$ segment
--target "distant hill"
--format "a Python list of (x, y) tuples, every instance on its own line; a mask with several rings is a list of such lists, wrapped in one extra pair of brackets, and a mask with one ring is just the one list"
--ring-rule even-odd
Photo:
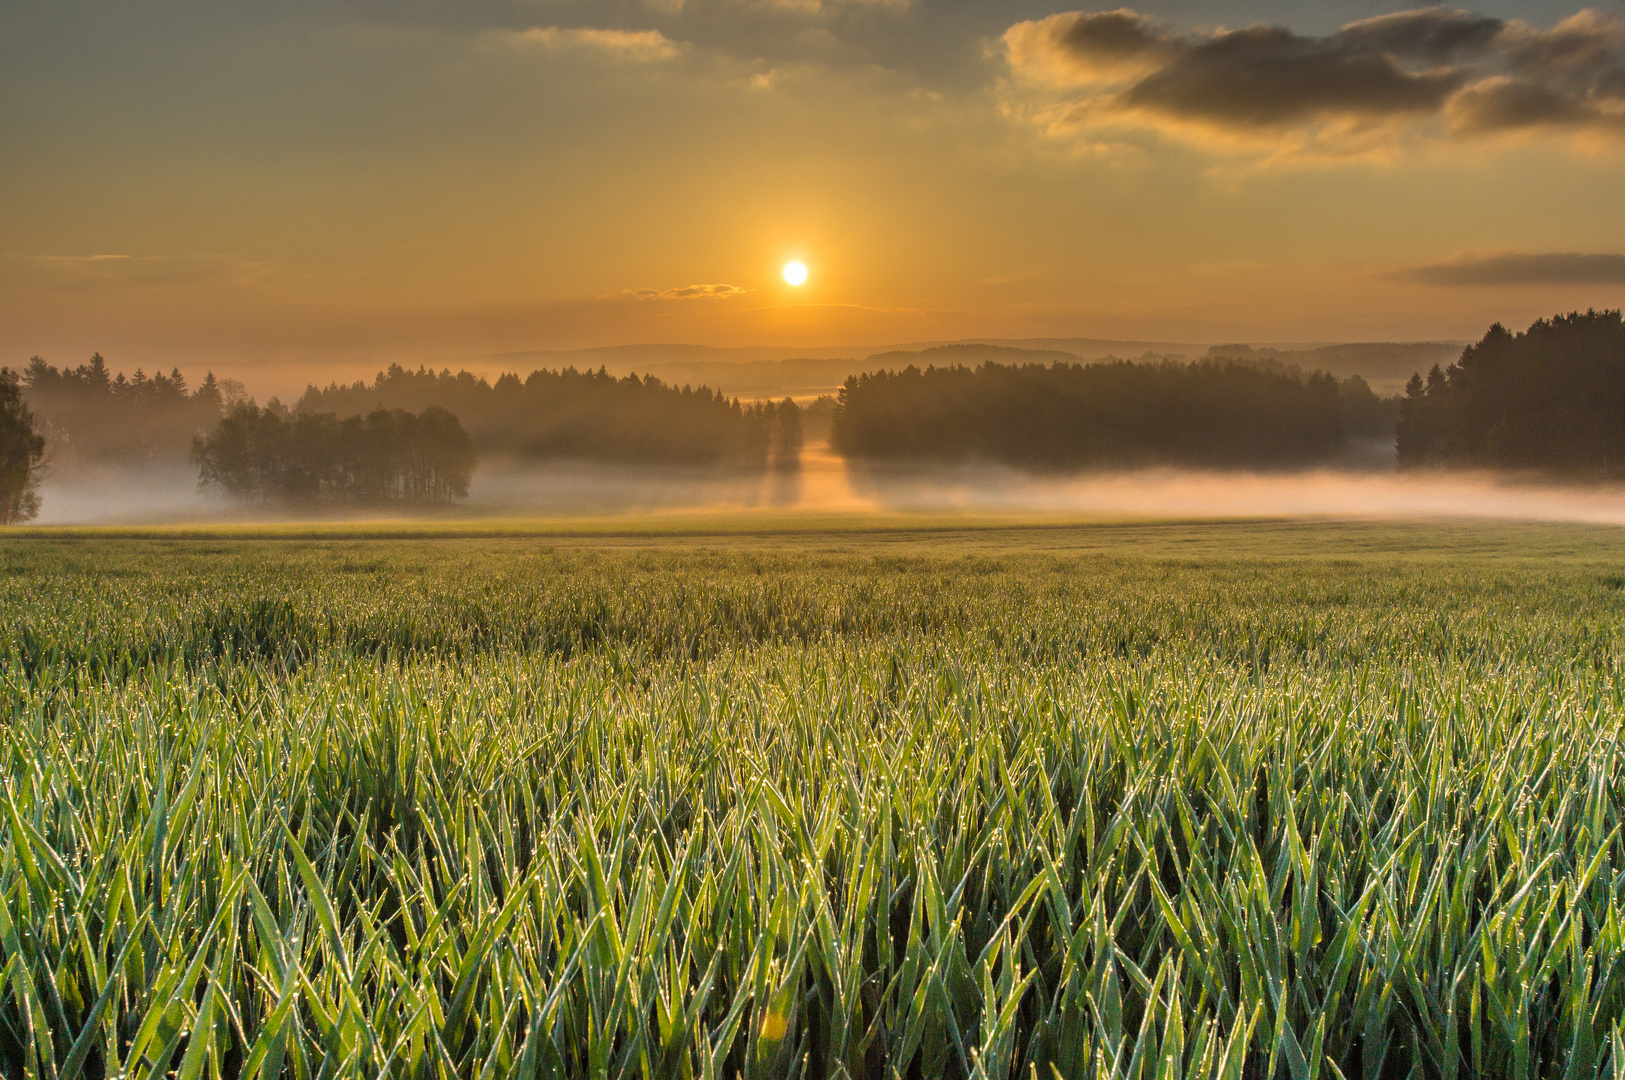
[(927, 342), (893, 346), (897, 350), (921, 350), (948, 345), (979, 345), (1014, 348), (1029, 351), (1048, 351), (1066, 354), (1085, 361), (1105, 359), (1111, 357), (1122, 359), (1139, 359), (1149, 354), (1153, 357), (1198, 357), (1208, 348), (1205, 344), (1182, 342), (1081, 338), (1042, 338), (1020, 339), (998, 338), (977, 338), (946, 342)]
[(916, 351), (896, 350), (869, 355), (864, 362), (867, 370), (900, 369), (912, 365), (919, 367), (962, 365), (972, 367), (988, 362), (1007, 364), (1031, 364), (1076, 363), (1081, 357), (1076, 353), (1046, 349), (1034, 349), (982, 343), (962, 343), (934, 346)]

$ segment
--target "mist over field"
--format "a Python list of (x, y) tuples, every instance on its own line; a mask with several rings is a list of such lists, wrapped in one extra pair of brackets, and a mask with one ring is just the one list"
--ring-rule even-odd
[[(843, 460), (820, 445), (806, 448), (800, 470), (764, 472), (575, 462), (482, 464), (475, 474), (468, 500), (456, 507), (420, 512), (428, 520), (769, 511), (817, 514), (922, 513), (1168, 518), (1339, 516), (1410, 518), (1450, 517), (1625, 525), (1625, 485), (1555, 484), (1485, 473), (1404, 472), (1362, 465), (1357, 457), (1344, 466), (1285, 472), (1199, 471), (1155, 468), (1040, 476), (997, 465), (869, 465)], [(103, 469), (45, 481), (39, 525), (105, 525), (310, 519), (358, 521), (402, 517), (401, 508), (339, 508), (280, 510), (273, 506), (246, 506), (198, 490), (195, 469), (148, 467), (137, 470)]]

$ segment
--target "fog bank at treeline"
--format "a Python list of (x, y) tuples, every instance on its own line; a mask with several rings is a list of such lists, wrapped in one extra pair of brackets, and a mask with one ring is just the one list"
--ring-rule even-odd
[(998, 362), (937, 364), (932, 350), (886, 357), (906, 364), (849, 377), (838, 393), (810, 402), (741, 401), (705, 387), (672, 386), (651, 375), (615, 377), (604, 371), (544, 370), (487, 380), (468, 373), (389, 366), (371, 382), (309, 387), (293, 405), (254, 402), (239, 385), (207, 374), (194, 388), (180, 372), (115, 374), (99, 356), (70, 369), (35, 358), (12, 378), (57, 477), (106, 466), (195, 469), (204, 485), (240, 499), (259, 501), (445, 502), (466, 495), (475, 460), (589, 462), (727, 470), (733, 472), (794, 470), (809, 434), (851, 462), (988, 463), (1039, 474), (1144, 467), (1263, 470), (1314, 468), (1346, 460), (1352, 444), (1384, 446), (1389, 462), (1403, 468), (1485, 468), (1613, 478), (1625, 470), (1625, 328), (1617, 311), (1561, 315), (1514, 334), (1497, 324), (1448, 367), (1414, 374), (1403, 395), (1379, 397), (1359, 375), (1311, 371), (1256, 354), (1195, 360)]

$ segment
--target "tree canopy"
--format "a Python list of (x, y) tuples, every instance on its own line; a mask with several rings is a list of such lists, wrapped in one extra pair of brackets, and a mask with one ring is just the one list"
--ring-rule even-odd
[(1620, 311), (1576, 312), (1538, 321), (1516, 335), (1498, 323), (1445, 370), (1435, 365), (1425, 378), (1413, 374), (1403, 399), (1397, 435), (1397, 456), (1401, 467), (1440, 465), (1582, 473), (1616, 473), (1625, 468), (1625, 330)]
[(178, 369), (148, 377), (139, 367), (132, 376), (113, 374), (99, 353), (77, 367), (59, 369), (37, 356), (31, 359), (22, 377), (30, 407), (36, 412), (58, 465), (68, 468), (107, 462), (126, 464), (166, 460), (185, 461), (193, 436), (209, 431), (241, 393), (241, 386), (219, 383), (211, 372), (193, 392)]
[(451, 410), (464, 422), (475, 447), (485, 454), (508, 454), (532, 460), (562, 458), (648, 464), (727, 464), (760, 466), (769, 462), (787, 463), (799, 455), (801, 443), (799, 413), (793, 402), (744, 404), (705, 387), (670, 386), (653, 376), (614, 377), (605, 371), (535, 370), (522, 381), (517, 374), (503, 374), (493, 383), (469, 373), (391, 365), (370, 383), (331, 384), (323, 390), (310, 385), (295, 406), (295, 411), (359, 415), (379, 407), (418, 410), (434, 405)]

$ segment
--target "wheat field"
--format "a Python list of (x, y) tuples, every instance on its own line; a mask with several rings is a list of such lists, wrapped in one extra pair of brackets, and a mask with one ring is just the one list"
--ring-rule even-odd
[(45, 534), (0, 540), (0, 776), (0, 1074), (16, 1078), (845, 1077), (1625, 1077), (1624, 542), (1611, 530), (1574, 527), (1229, 523), (1204, 525), (853, 530), (513, 534)]

